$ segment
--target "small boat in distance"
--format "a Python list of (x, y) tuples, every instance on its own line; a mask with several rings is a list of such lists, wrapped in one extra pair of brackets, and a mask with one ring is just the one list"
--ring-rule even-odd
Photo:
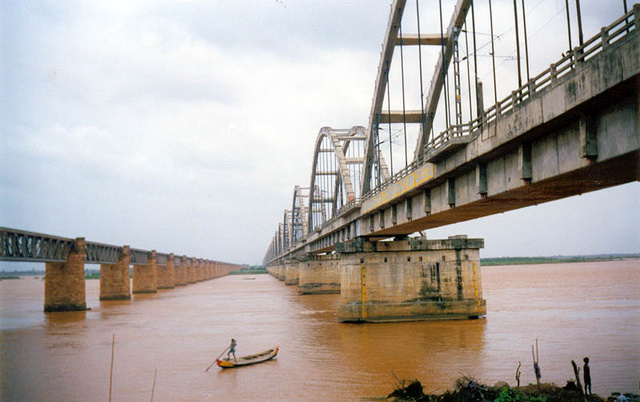
[(278, 354), (279, 348), (278, 346), (268, 350), (257, 354), (246, 356), (240, 357), (236, 359), (230, 359), (226, 358), (222, 359), (217, 359), (216, 364), (222, 368), (232, 368), (249, 365), (253, 364), (260, 363), (273, 359)]

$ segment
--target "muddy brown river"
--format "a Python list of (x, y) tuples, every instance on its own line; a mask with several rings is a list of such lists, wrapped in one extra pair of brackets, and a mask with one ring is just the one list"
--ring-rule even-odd
[[(607, 397), (611, 391), (639, 392), (640, 372), (640, 259), (599, 263), (489, 267), (482, 267), (483, 290), (487, 303), (487, 317), (476, 320), (421, 322), (386, 324), (339, 324), (336, 317), (340, 295), (299, 296), (295, 289), (267, 275), (230, 276), (148, 295), (134, 295), (131, 301), (99, 302), (99, 281), (87, 280), (87, 303), (91, 311), (43, 314), (44, 281), (30, 278), (0, 282), (0, 401), (108, 401), (112, 335), (115, 335), (112, 395), (113, 401), (137, 401), (150, 400), (163, 401), (242, 400), (354, 400), (384, 396), (394, 389), (395, 377), (420, 380), (428, 392), (448, 389), (463, 374), (491, 384), (503, 380), (515, 385), (514, 374), (520, 360), (523, 384), (535, 381), (532, 365), (531, 347), (537, 337), (543, 381), (564, 385), (573, 375), (570, 361), (589, 356), (594, 392)], [(281, 351), (276, 360), (235, 370), (206, 369), (227, 346), (233, 336), (237, 341), (237, 355), (251, 354), (278, 345)]]

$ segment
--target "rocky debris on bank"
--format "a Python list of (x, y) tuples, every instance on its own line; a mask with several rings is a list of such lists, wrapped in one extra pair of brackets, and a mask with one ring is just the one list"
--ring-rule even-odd
[(569, 381), (566, 386), (560, 387), (553, 384), (542, 383), (538, 385), (531, 384), (523, 387), (511, 387), (505, 382), (499, 382), (492, 386), (487, 386), (465, 376), (457, 380), (455, 388), (440, 395), (425, 394), (421, 383), (417, 380), (411, 381), (407, 386), (404, 381), (400, 382), (396, 390), (387, 396), (387, 400), (395, 401), (462, 402), (483, 402), (487, 401), (496, 402), (526, 401), (535, 402), (562, 402), (567, 401), (571, 402), (598, 401), (638, 401), (638, 395), (621, 395), (617, 393), (608, 398), (603, 398), (597, 395), (584, 395), (573, 381)]

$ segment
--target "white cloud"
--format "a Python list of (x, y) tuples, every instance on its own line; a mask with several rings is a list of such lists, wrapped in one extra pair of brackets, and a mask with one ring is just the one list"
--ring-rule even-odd
[[(0, 135), (0, 225), (109, 243), (127, 243), (135, 247), (241, 262), (259, 263), (286, 208), (290, 207), (293, 185), (308, 185), (314, 141), (321, 126), (341, 128), (367, 124), (380, 48), (388, 18), (388, 1), (260, 2), (246, 0), (233, 2), (45, 2), (2, 3), (0, 7), (0, 85)], [(432, 11), (422, 15), (427, 32), (437, 32), (438, 13)], [(511, 2), (495, 1), (501, 21), (510, 18)], [(425, 85), (429, 81), (437, 52), (432, 52), (432, 60), (425, 62)], [(587, 12), (585, 19), (590, 26), (601, 19)], [(505, 70), (503, 78), (515, 83), (513, 72)], [(532, 17), (531, 30), (543, 23)], [(583, 9), (598, 8), (584, 0)], [(556, 1), (543, 0), (542, 8)]]

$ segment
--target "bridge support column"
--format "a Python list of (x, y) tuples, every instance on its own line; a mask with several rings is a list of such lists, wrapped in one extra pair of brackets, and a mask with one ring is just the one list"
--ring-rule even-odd
[(285, 272), (285, 267), (281, 262), (277, 267), (277, 276), (278, 280), (283, 281), (287, 280), (286, 279)]
[(203, 261), (202, 259), (197, 259), (196, 261), (195, 276), (196, 282), (201, 282), (204, 280)]
[(299, 264), (299, 275), (298, 294), (317, 294), (340, 293), (341, 269), (340, 255), (332, 254), (334, 255), (324, 255), (313, 257), (309, 257), (308, 261), (301, 261)]
[(214, 279), (215, 276), (214, 275), (213, 262), (209, 260), (207, 260), (207, 266), (206, 264), (207, 270), (207, 280)]
[(485, 245), (483, 239), (468, 239), (464, 236), (454, 236), (444, 240), (427, 240), (421, 237), (402, 241), (376, 242), (359, 241), (336, 245), (336, 250), (341, 253), (341, 306), (338, 316), (341, 322), (369, 322), (475, 318), (486, 314), (486, 304), (481, 289), (479, 249)]
[(186, 256), (182, 256), (180, 264), (177, 266), (175, 266), (175, 285), (178, 286), (186, 286), (187, 284), (187, 267)]
[(190, 258), (188, 262), (187, 268), (186, 272), (187, 272), (186, 278), (187, 282), (187, 284), (191, 284), (196, 282), (196, 262), (195, 258)]
[(283, 266), (284, 273), (285, 279), (285, 285), (289, 286), (298, 285), (299, 281), (299, 276), (298, 261), (292, 260), (285, 262)]
[(175, 254), (171, 253), (167, 261), (166, 265), (157, 265), (157, 273), (158, 289), (171, 289), (175, 287), (175, 276), (174, 255)]
[(148, 257), (146, 265), (134, 265), (133, 270), (133, 294), (152, 293), (157, 293), (157, 262), (156, 251), (152, 249), (150, 256)]
[(49, 262), (45, 264), (45, 293), (44, 312), (70, 311), (82, 311), (87, 309), (86, 304), (86, 289), (84, 268), (85, 248), (85, 242), (84, 238), (77, 238), (75, 242), (75, 248), (68, 255), (66, 262)]
[(100, 300), (131, 300), (130, 262), (130, 246), (124, 246), (122, 254), (118, 258), (117, 264), (100, 264)]

